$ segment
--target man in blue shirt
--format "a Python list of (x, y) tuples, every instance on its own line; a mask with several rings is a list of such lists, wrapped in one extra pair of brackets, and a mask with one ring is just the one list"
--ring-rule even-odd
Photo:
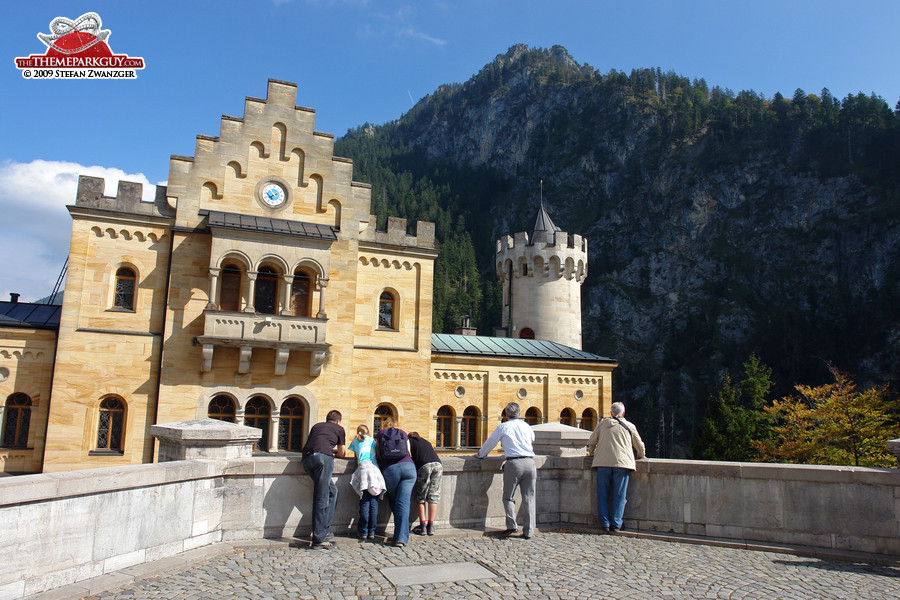
[(514, 495), (517, 487), (521, 486), (522, 503), (525, 509), (525, 521), (523, 525), (523, 537), (528, 540), (534, 535), (536, 520), (535, 492), (536, 488), (536, 468), (534, 458), (533, 444), (535, 437), (533, 428), (519, 418), (520, 408), (517, 403), (511, 402), (503, 409), (503, 421), (493, 432), (481, 447), (475, 457), (484, 459), (496, 447), (497, 443), (501, 443), (506, 461), (503, 467), (503, 498), (506, 520), (506, 534), (511, 535), (518, 531), (516, 516), (516, 505)]

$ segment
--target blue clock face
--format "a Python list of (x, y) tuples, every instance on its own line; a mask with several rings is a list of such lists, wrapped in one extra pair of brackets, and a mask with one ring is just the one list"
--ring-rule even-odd
[(261, 191), (261, 199), (268, 207), (277, 207), (283, 204), (286, 199), (286, 192), (282, 185), (278, 183), (273, 182), (265, 185)]

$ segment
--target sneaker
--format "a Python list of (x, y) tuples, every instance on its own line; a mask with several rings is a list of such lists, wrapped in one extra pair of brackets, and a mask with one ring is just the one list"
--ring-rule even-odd
[(311, 543), (310, 549), (316, 550), (320, 550), (329, 549), (334, 547), (334, 543), (327, 541), (316, 543)]
[(395, 540), (392, 544), (394, 547), (401, 548), (405, 547), (406, 544), (402, 542), (396, 541)]
[(432, 536), (435, 535), (435, 527), (433, 522), (431, 522), (426, 525), (426, 532), (428, 536)]
[(620, 533), (621, 529), (618, 527), (612, 526), (609, 528), (609, 532), (612, 534), (616, 534)]
[(413, 528), (411, 532), (417, 535), (426, 535), (426, 526), (421, 524)]
[(502, 532), (502, 535), (510, 536), (516, 534), (518, 531), (518, 529), (506, 529), (506, 530)]
[(375, 539), (375, 534), (373, 533), (366, 536), (368, 540), (374, 541)]

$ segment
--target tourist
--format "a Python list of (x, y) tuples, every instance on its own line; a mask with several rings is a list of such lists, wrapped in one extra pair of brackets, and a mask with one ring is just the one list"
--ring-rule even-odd
[(330, 548), (333, 544), (327, 539), (332, 537), (329, 530), (334, 515), (338, 492), (337, 486), (331, 481), (334, 465), (334, 457), (345, 458), (345, 431), (340, 425), (342, 414), (336, 410), (332, 410), (327, 414), (325, 423), (317, 423), (311, 429), (306, 443), (302, 451), (302, 466), (314, 483), (312, 517), (312, 548), (321, 549)]
[(631, 472), (635, 470), (635, 452), (638, 458), (645, 458), (645, 447), (635, 426), (624, 418), (625, 408), (622, 402), (614, 402), (611, 407), (611, 417), (603, 419), (593, 431), (587, 445), (587, 454), (593, 457), (592, 466), (596, 471), (598, 513), (601, 529), (606, 532), (617, 533), (622, 527), (628, 480)]
[(503, 498), (507, 528), (504, 534), (509, 535), (517, 533), (516, 506), (514, 495), (517, 487), (521, 486), (522, 503), (525, 510), (525, 521), (523, 525), (523, 538), (530, 539), (534, 535), (536, 523), (535, 493), (537, 476), (534, 458), (533, 444), (535, 437), (533, 428), (519, 418), (520, 408), (517, 403), (511, 402), (504, 408), (501, 418), (501, 422), (477, 452), (476, 457), (480, 459), (486, 458), (498, 443), (501, 443), (506, 461), (503, 466)]
[(442, 464), (432, 444), (415, 432), (409, 433), (410, 453), (417, 471), (417, 477), (413, 493), (418, 505), (419, 525), (412, 530), (415, 534), (433, 536), (435, 532), (434, 522), (440, 497), (442, 476)]
[(358, 538), (362, 540), (374, 540), (378, 514), (379, 499), (384, 493), (386, 488), (384, 479), (375, 461), (375, 439), (368, 435), (370, 429), (364, 424), (357, 426), (357, 434), (351, 442), (348, 449), (356, 455), (357, 467), (351, 478), (351, 487), (360, 495), (359, 510), (359, 518), (357, 526)]
[(375, 434), (376, 452), (385, 482), (386, 490), (394, 521), (394, 533), (389, 543), (397, 547), (403, 547), (408, 543), (410, 531), (409, 522), (409, 514), (411, 494), (416, 478), (416, 470), (409, 452), (408, 435), (403, 430), (394, 427), (395, 423), (392, 417), (385, 417), (382, 423), (384, 428)]

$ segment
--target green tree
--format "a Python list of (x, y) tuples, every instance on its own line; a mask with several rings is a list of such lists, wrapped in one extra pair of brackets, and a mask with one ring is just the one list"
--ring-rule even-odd
[(744, 364), (744, 379), (738, 383), (733, 383), (730, 374), (725, 374), (721, 387), (709, 396), (706, 416), (694, 438), (692, 453), (694, 457), (708, 460), (741, 461), (754, 460), (757, 455), (752, 442), (765, 437), (771, 421), (764, 409), (767, 395), (772, 386), (770, 368), (763, 364), (754, 353)]
[(829, 364), (829, 370), (834, 378), (834, 383), (813, 387), (802, 385), (794, 386), (798, 394), (786, 397), (764, 410), (776, 419), (771, 439), (758, 441), (755, 445), (764, 460), (778, 462), (885, 467), (896, 463), (886, 449), (885, 442), (900, 436), (900, 401), (892, 396), (887, 384), (860, 391), (848, 375)]

